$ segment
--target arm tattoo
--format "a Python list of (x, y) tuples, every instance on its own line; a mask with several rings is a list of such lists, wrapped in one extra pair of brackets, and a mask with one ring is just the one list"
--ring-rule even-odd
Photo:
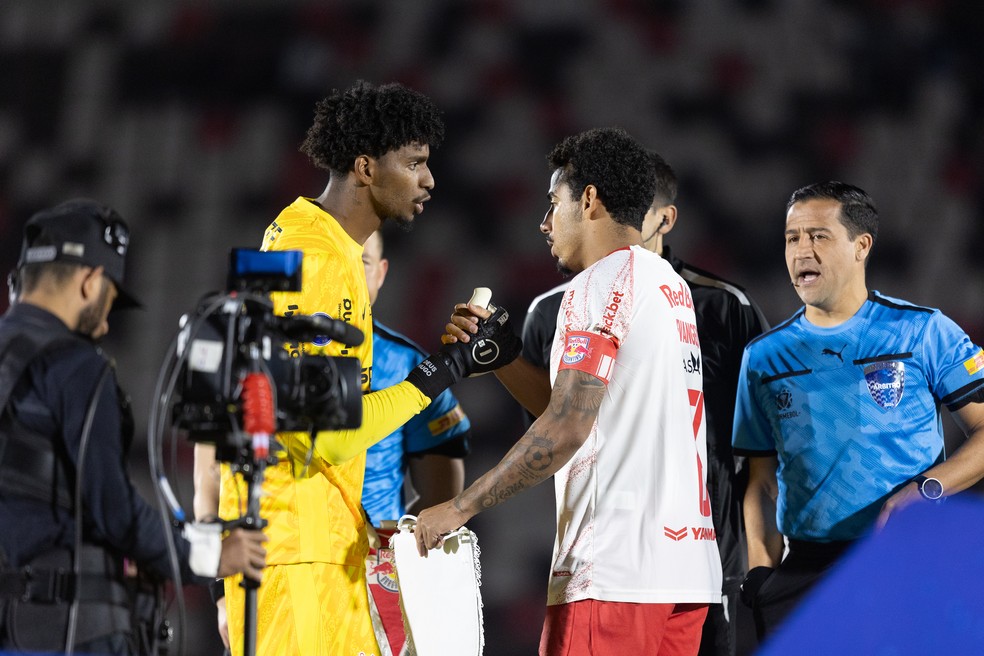
[(552, 393), (548, 410), (510, 450), (498, 465), (483, 476), (454, 500), (454, 505), (459, 511), (473, 514), (492, 507), (547, 479), (568, 462), (590, 433), (606, 391), (605, 383), (594, 377), (577, 371), (563, 371), (558, 378)]
[(553, 444), (548, 438), (533, 435), (524, 453), (524, 463), (527, 468), (532, 471), (537, 472), (543, 471), (549, 468), (553, 460), (554, 455), (553, 450)]
[(596, 417), (607, 388), (605, 383), (591, 375), (576, 371), (566, 371), (558, 375), (548, 408), (558, 417), (564, 417), (572, 413), (580, 418), (586, 418), (590, 415), (591, 423)]

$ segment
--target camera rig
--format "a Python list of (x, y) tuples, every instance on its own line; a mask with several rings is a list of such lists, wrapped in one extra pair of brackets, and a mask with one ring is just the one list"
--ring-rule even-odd
[(231, 250), (227, 293), (206, 295), (193, 315), (182, 316), (177, 352), (185, 362), (180, 375), (172, 417), (174, 427), (186, 430), (191, 441), (215, 443), (217, 460), (236, 463), (249, 456), (244, 430), (255, 407), (269, 413), (266, 399), (253, 404), (250, 397), (265, 393), (253, 374), (263, 374), (272, 384), (270, 389), (276, 431), (306, 431), (313, 436), (319, 431), (358, 427), (361, 423), (361, 363), (357, 358), (304, 354), (300, 349), (283, 347), (304, 342), (326, 343), (336, 339), (348, 345), (361, 344), (363, 333), (345, 322), (318, 315), (279, 316), (274, 313), (269, 291), (300, 291), (301, 251), (267, 252), (237, 249)]
[[(259, 513), (260, 490), (266, 466), (275, 462), (270, 445), (276, 431), (305, 431), (311, 435), (311, 449), (319, 431), (360, 427), (362, 418), (361, 362), (356, 358), (309, 354), (294, 346), (309, 342), (323, 346), (333, 340), (355, 347), (364, 341), (363, 333), (346, 322), (319, 315), (276, 316), (270, 292), (300, 292), (302, 251), (231, 250), (226, 292), (205, 295), (194, 313), (182, 316), (170, 359), (160, 371), (151, 415), (148, 445), (152, 469), (159, 481), (158, 490), (165, 522), (167, 505), (177, 519), (184, 522), (184, 514), (159, 466), (156, 449), (169, 416), (172, 427), (186, 432), (190, 441), (214, 444), (216, 460), (228, 463), (235, 474), (241, 475), (247, 486), (245, 515), (224, 525), (261, 529), (265, 524)], [(260, 583), (244, 577), (245, 599), (244, 655), (253, 656), (256, 643), (256, 593)]]

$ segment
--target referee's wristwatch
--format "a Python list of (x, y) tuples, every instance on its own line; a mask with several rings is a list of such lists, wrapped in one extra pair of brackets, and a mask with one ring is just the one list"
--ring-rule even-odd
[(916, 476), (912, 479), (917, 485), (919, 491), (922, 497), (927, 500), (937, 502), (941, 502), (943, 497), (944, 488), (941, 482), (937, 479), (920, 474)]

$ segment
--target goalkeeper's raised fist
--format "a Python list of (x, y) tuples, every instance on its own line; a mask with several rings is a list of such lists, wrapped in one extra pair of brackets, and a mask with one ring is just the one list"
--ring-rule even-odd
[(432, 400), (443, 391), (464, 377), (481, 375), (495, 370), (513, 361), (522, 351), (522, 342), (512, 328), (507, 310), (490, 304), (490, 294), (486, 288), (478, 288), (469, 304), (485, 307), (492, 314), (486, 318), (475, 317), (477, 331), (469, 336), (469, 342), (458, 341), (443, 344), (437, 353), (430, 356), (413, 369), (406, 379)]

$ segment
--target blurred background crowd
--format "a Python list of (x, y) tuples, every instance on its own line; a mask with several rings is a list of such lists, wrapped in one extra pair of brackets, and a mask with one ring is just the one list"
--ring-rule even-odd
[[(560, 3), (519, 0), (233, 0), (202, 2), (167, 0), (6, 0), (0, 4), (0, 271), (14, 268), (23, 224), (34, 211), (76, 196), (93, 197), (118, 209), (134, 230), (127, 281), (147, 308), (115, 316), (106, 348), (118, 360), (121, 382), (134, 399), (139, 438), (145, 431), (154, 382), (181, 314), (192, 311), (203, 294), (223, 287), (230, 247), (259, 247), (264, 227), (297, 196), (318, 196), (328, 180), (297, 151), (318, 99), (361, 78), (377, 83), (400, 81), (430, 96), (445, 113), (447, 140), (430, 159), (437, 187), (412, 233), (384, 230), (392, 272), (375, 308), (376, 317), (433, 350), (452, 306), (482, 284), (520, 319), (533, 297), (561, 282), (537, 227), (546, 209), (549, 175), (544, 156), (561, 137), (591, 127), (619, 125), (670, 161), (680, 177), (680, 221), (668, 240), (676, 253), (747, 288), (775, 325), (800, 305), (785, 273), (782, 242), (785, 202), (794, 188), (836, 178), (865, 188), (879, 204), (882, 222), (868, 277), (872, 289), (944, 310), (980, 344), (984, 339), (984, 264), (976, 251), (984, 242), (984, 18), (976, 0), (713, 0), (583, 0)], [(488, 654), (534, 653), (542, 619), (553, 526), (552, 485), (473, 520), (482, 549)], [(520, 412), (491, 376), (465, 382), (456, 389), (476, 433), (468, 473), (481, 474), (521, 434)], [(202, 596), (194, 609), (195, 653), (214, 638), (212, 616)], [(178, 484), (180, 497), (190, 506), (190, 476)], [(137, 443), (133, 467), (145, 467), (146, 453)]]

